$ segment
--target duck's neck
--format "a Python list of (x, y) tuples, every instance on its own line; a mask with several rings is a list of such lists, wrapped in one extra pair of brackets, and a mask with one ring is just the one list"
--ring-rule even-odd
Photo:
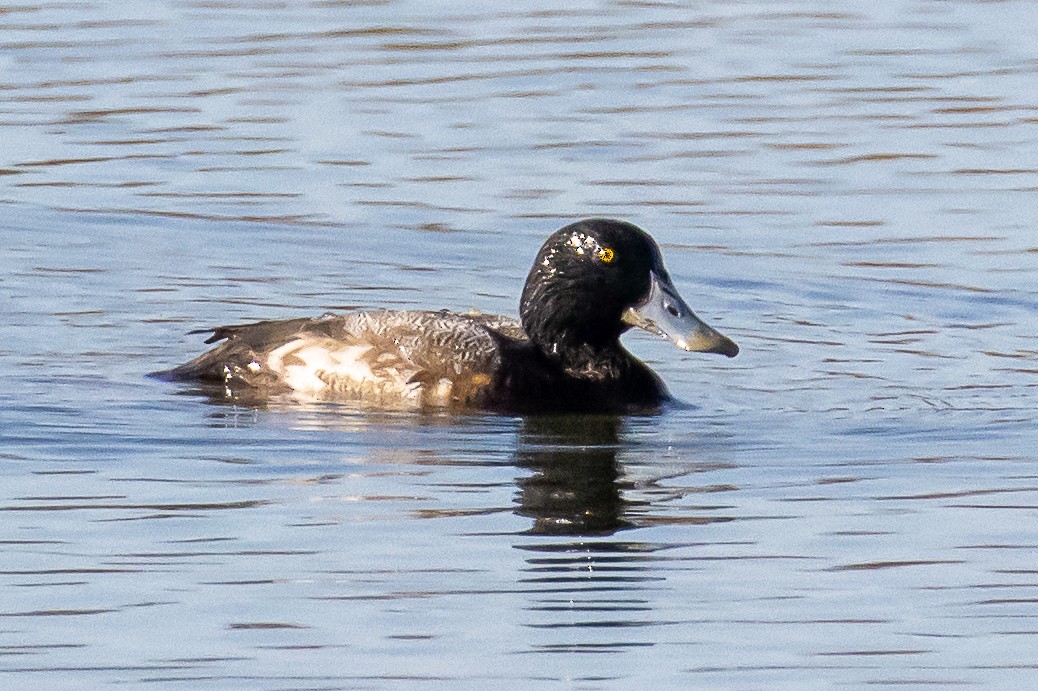
[(630, 357), (619, 343), (619, 337), (629, 327), (621, 321), (619, 308), (612, 310), (601, 299), (581, 293), (576, 287), (561, 282), (560, 276), (552, 276), (550, 281), (539, 276), (540, 266), (536, 266), (524, 289), (520, 307), (521, 323), (532, 344), (549, 360), (575, 378), (602, 380), (621, 376)]
[(629, 369), (631, 357), (622, 347), (616, 337), (597, 342), (583, 337), (577, 337), (564, 330), (551, 333), (528, 334), (532, 342), (548, 360), (555, 364), (571, 376), (581, 379), (596, 380), (606, 380), (620, 378)]

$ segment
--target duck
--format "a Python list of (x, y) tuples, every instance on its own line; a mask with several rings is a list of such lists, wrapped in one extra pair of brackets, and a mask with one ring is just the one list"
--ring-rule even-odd
[(226, 326), (190, 332), (209, 334), (206, 344), (220, 344), (184, 364), (152, 374), (161, 380), (206, 382), (220, 388), (226, 399), (268, 397), (286, 394), (307, 399), (349, 401), (374, 409), (481, 411), (506, 414), (555, 413), (654, 413), (673, 400), (664, 382), (652, 369), (624, 348), (619, 337), (633, 327), (670, 339), (680, 350), (737, 356), (737, 343), (702, 321), (682, 299), (664, 265), (660, 248), (647, 232), (627, 221), (592, 217), (567, 225), (550, 235), (537, 253), (521, 294), (518, 319), (472, 311), (378, 309)]

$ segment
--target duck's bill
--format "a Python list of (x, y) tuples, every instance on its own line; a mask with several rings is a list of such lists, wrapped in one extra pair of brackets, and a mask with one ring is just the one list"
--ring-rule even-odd
[(672, 340), (678, 347), (687, 351), (717, 353), (731, 358), (738, 354), (739, 348), (733, 341), (712, 328), (697, 317), (680, 296), (671, 282), (652, 273), (650, 293), (643, 303), (627, 308), (622, 317), (626, 323)]

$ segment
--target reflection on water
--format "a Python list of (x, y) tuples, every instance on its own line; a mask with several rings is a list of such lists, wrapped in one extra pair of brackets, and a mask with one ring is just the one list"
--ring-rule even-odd
[(613, 653), (655, 645), (654, 637), (644, 631), (668, 624), (654, 610), (654, 600), (661, 599), (659, 591), (665, 580), (656, 569), (654, 554), (658, 546), (634, 542), (596, 542), (529, 545), (522, 548), (530, 551), (520, 583), (530, 594), (531, 629), (547, 631), (550, 635), (534, 644), (532, 652), (563, 653)]
[(519, 478), (519, 514), (533, 519), (532, 533), (551, 535), (609, 535), (629, 525), (624, 516), (628, 507), (621, 495), (621, 483), (617, 455), (620, 448), (619, 435), (623, 420), (610, 416), (597, 417), (529, 417), (521, 422), (515, 465), (533, 472), (530, 476)]
[[(0, 686), (56, 689), (119, 685), (183, 688), (359, 688), (406, 682), (451, 687), (576, 687), (1033, 686), (1038, 630), (1035, 314), (1038, 310), (1035, 222), (1038, 132), (1033, 3), (905, 0), (874, 3), (586, 2), (499, 7), (450, 2), (136, 2), (82, 0), (0, 6), (0, 516)], [(655, 417), (617, 419), (377, 414), (332, 404), (211, 400), (143, 377), (199, 351), (193, 328), (370, 306), (514, 313), (528, 264), (545, 236), (569, 218), (623, 216), (654, 232), (675, 281), (700, 314), (745, 346), (737, 361), (711, 361), (636, 334), (624, 338), (687, 404)]]

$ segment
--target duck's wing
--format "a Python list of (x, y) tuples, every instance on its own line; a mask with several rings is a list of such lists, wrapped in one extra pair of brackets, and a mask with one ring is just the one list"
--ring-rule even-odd
[(517, 321), (492, 315), (418, 311), (373, 311), (311, 319), (300, 319), (215, 328), (208, 342), (224, 339), (223, 344), (183, 365), (159, 375), (169, 379), (205, 379), (222, 381), (229, 386), (245, 386), (271, 393), (290, 391), (316, 396), (360, 400), (382, 407), (475, 406), (482, 392), (490, 385), (500, 363), (500, 340), (525, 338)]

